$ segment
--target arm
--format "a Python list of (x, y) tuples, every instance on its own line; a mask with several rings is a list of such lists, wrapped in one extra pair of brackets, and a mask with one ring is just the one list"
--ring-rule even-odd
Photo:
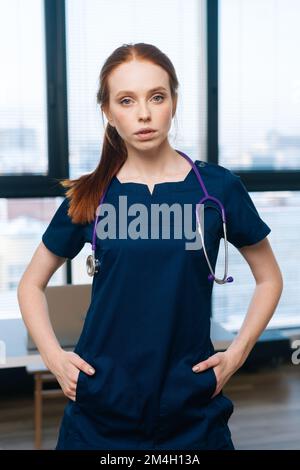
[(51, 360), (62, 350), (55, 335), (49, 318), (46, 298), (44, 291), (50, 279), (57, 269), (62, 266), (66, 259), (55, 255), (48, 250), (42, 242), (37, 248), (18, 285), (17, 294), (20, 308), (23, 320), (39, 351), (46, 366), (49, 367)]
[(267, 237), (259, 242), (252, 245), (244, 246), (239, 250), (248, 263), (255, 279), (256, 285), (247, 313), (238, 334), (225, 352), (219, 352), (210, 357), (206, 360), (199, 363), (200, 367), (198, 371), (204, 370), (210, 367), (214, 367), (218, 384), (214, 396), (218, 393), (233, 373), (243, 365), (257, 340), (269, 322), (275, 310), (280, 298), (283, 288), (283, 279), (278, 265)]
[(37, 248), (18, 285), (17, 294), (19, 305), (24, 322), (38, 349), (46, 366), (55, 374), (65, 394), (70, 397), (74, 398), (76, 389), (74, 385), (78, 376), (79, 372), (78, 368), (90, 374), (89, 370), (90, 366), (74, 352), (67, 352), (62, 349), (56, 337), (49, 318), (48, 309), (46, 298), (44, 291), (51, 277), (58, 268), (63, 265), (66, 259), (56, 255), (46, 248), (42, 241)]
[(248, 263), (255, 279), (256, 285), (247, 313), (238, 334), (227, 350), (235, 367), (238, 368), (244, 363), (260, 335), (266, 327), (270, 320), (276, 308), (282, 293), (283, 287), (283, 280), (281, 272), (267, 237), (261, 241), (253, 245), (241, 247), (239, 250)]

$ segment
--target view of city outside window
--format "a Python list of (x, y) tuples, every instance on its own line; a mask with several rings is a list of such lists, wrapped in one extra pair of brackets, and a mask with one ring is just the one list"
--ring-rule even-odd
[(46, 87), (45, 52), (44, 9), (44, 0), (12, 0), (0, 2), (0, 62), (5, 65), (1, 69), (0, 108), (0, 175), (14, 175), (39, 174), (46, 175), (48, 170)]
[[(82, 249), (78, 254), (72, 261), (72, 280), (74, 284), (89, 284), (92, 282), (93, 278), (87, 274), (86, 261), (87, 257), (92, 253), (91, 243), (86, 243)], [(99, 244), (99, 239), (98, 242)]]
[[(299, 316), (298, 307), (300, 298), (299, 291), (300, 272), (299, 265), (299, 258), (294, 254), (299, 243), (300, 223), (300, 192), (254, 192), (249, 193), (261, 217), (270, 227), (272, 231), (268, 236), (284, 278), (284, 288), (279, 305), (267, 328), (299, 327)], [(228, 268), (228, 275), (233, 276), (234, 282), (223, 285), (214, 284), (213, 299), (213, 313), (214, 319), (221, 323), (225, 328), (234, 331), (238, 330), (247, 311), (255, 285), (254, 279), (249, 266), (237, 249), (229, 243), (228, 248), (229, 257)], [(224, 264), (224, 242), (221, 238), (217, 266), (218, 277), (223, 276)]]
[(283, 170), (300, 169), (300, 137), (299, 133), (300, 111), (300, 62), (298, 58), (298, 47), (300, 39), (299, 19), (300, 15), (300, 0), (219, 0), (219, 163), (232, 169), (258, 169)]
[[(2, 307), (0, 316), (0, 320), (8, 318), (17, 318), (21, 317), (16, 295), (16, 290), (20, 279), (34, 252), (41, 241), (42, 234), (46, 229), (50, 220), (61, 203), (63, 198), (52, 198), (0, 199), (0, 303)], [(59, 285), (65, 283), (65, 264), (57, 270), (49, 281), (49, 285)]]
[[(300, 4), (299, 0), (219, 0), (219, 164), (236, 171), (241, 169), (262, 170), (300, 170), (300, 63), (297, 59), (300, 36), (299, 24)], [(268, 237), (278, 260), (284, 279), (294, 279), (291, 283), (286, 282), (280, 303), (268, 327), (299, 326), (299, 316), (295, 307), (300, 301), (299, 288), (300, 268), (293, 251), (299, 238), (300, 222), (300, 193), (292, 190), (282, 192), (263, 192), (250, 194), (262, 218), (272, 230)], [(213, 308), (214, 317), (229, 329), (235, 330), (239, 328), (244, 317), (255, 285), (252, 274), (247, 264), (235, 247), (229, 244), (229, 272), (236, 280), (231, 284), (214, 287)], [(223, 240), (221, 240), (217, 269), (222, 273), (223, 263)]]

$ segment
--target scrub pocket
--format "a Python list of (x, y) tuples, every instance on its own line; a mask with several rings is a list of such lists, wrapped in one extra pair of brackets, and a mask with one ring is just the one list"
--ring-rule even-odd
[(166, 378), (161, 397), (161, 415), (166, 416), (174, 416), (177, 420), (178, 416), (193, 413), (197, 416), (197, 410), (200, 411), (201, 405), (206, 405), (210, 400), (216, 389), (217, 381), (213, 367), (198, 373), (192, 370), (193, 365), (208, 357), (208, 353), (198, 353), (197, 356), (187, 356), (172, 365)]
[(206, 445), (207, 449), (216, 450), (221, 449), (235, 450), (231, 438), (231, 433), (227, 423), (233, 412), (234, 408), (233, 402), (221, 392), (214, 397), (211, 401), (203, 410), (203, 415), (205, 419), (206, 427), (205, 433), (206, 439)]
[(139, 394), (138, 385), (125, 367), (119, 363), (112, 357), (106, 355), (102, 355), (91, 359), (85, 359), (94, 367), (95, 372), (92, 376), (80, 371), (77, 383), (75, 404), (78, 421), (77, 434), (79, 438), (88, 442), (93, 442), (93, 445), (100, 446), (105, 445), (105, 438), (111, 438), (118, 439), (121, 446), (123, 438), (126, 449), (126, 440), (132, 443), (134, 439), (138, 439), (139, 433), (139, 428), (142, 412), (142, 408)]
[[(211, 367), (201, 372), (193, 372), (192, 370), (192, 373), (199, 377), (200, 377), (199, 380), (203, 380), (209, 383), (211, 388), (209, 388), (208, 394), (208, 401), (209, 403), (215, 391), (217, 386), (217, 380), (215, 372), (213, 367)], [(212, 355), (215, 353), (210, 350), (212, 349), (210, 349), (203, 352), (201, 352), (195, 355), (192, 360), (192, 365), (198, 364), (199, 363), (207, 359)], [(204, 396), (204, 402), (208, 402), (207, 401)], [(206, 377), (205, 379), (205, 375), (206, 373)]]
[[(216, 376), (212, 368), (206, 370), (198, 373), (193, 371), (192, 368), (196, 363), (206, 359), (210, 355), (208, 351), (201, 352), (186, 355), (177, 361), (172, 363), (167, 374), (162, 388), (159, 411), (156, 421), (156, 429), (161, 443), (172, 448), (185, 448), (189, 449), (194, 448), (204, 448), (205, 440), (205, 421), (203, 410), (211, 401), (216, 388), (217, 383)], [(202, 440), (203, 446), (199, 445)]]

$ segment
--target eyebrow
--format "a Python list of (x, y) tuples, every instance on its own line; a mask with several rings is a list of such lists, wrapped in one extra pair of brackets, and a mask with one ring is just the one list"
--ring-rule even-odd
[[(134, 91), (126, 90), (121, 90), (123, 91), (119, 91), (116, 95), (117, 98), (119, 95), (126, 94), (133, 94), (134, 96), (135, 92)], [(160, 86), (149, 90), (148, 93), (152, 93), (156, 91), (161, 90), (167, 91), (166, 87)]]

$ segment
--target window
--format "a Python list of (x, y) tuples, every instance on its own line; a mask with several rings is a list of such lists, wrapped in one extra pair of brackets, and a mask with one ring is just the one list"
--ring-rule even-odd
[[(279, 305), (269, 323), (268, 328), (282, 328), (299, 326), (299, 317), (298, 306), (300, 302), (299, 283), (300, 279), (299, 262), (296, 256), (300, 230), (300, 192), (266, 192), (260, 193), (256, 192), (250, 194), (262, 218), (272, 229), (269, 238), (284, 279), (291, 279), (292, 282), (285, 282)], [(222, 285), (214, 283), (213, 294), (213, 306), (214, 318), (229, 330), (235, 331), (239, 329), (246, 314), (247, 310), (255, 284), (254, 278), (248, 265), (240, 253), (233, 245), (228, 244), (228, 274), (233, 276), (235, 282)], [(222, 278), (224, 270), (224, 243), (223, 238), (220, 243), (219, 254), (216, 268), (217, 276)]]
[(294, 0), (219, 0), (219, 163), (232, 169), (275, 169), (300, 169), (300, 138), (299, 133), (300, 111), (300, 64), (297, 58), (300, 39), (299, 19), (300, 15), (300, 1)]
[(66, 0), (66, 11), (67, 70), (70, 174), (72, 178), (94, 170), (99, 162), (102, 145), (104, 128), (99, 107), (96, 103), (96, 96), (100, 71), (106, 57), (117, 47), (124, 43), (143, 42), (152, 43), (166, 52), (174, 64), (180, 84), (177, 117), (173, 122), (178, 123), (178, 128), (174, 126), (169, 130), (170, 141), (173, 146), (182, 150), (194, 159), (205, 159), (205, 135), (206, 131), (205, 108), (206, 85), (205, 72), (205, 0), (190, 0), (184, 3), (180, 0), (152, 1), (150, 9), (148, 0), (122, 0), (106, 1)]
[[(300, 172), (300, 145), (299, 128), (300, 116), (299, 97), (300, 67), (296, 58), (300, 34), (298, 26), (300, 3), (296, 0), (218, 0), (218, 13), (214, 19), (218, 36), (218, 71), (217, 75), (219, 104), (218, 113), (218, 163), (241, 175), (261, 216), (272, 229), (269, 238), (283, 275), (284, 289), (274, 314), (267, 328), (299, 327), (299, 317), (296, 306), (299, 302), (299, 294), (296, 286), (300, 277), (300, 269), (295, 256), (299, 236)], [(245, 316), (255, 285), (255, 280), (245, 260), (234, 246), (229, 245), (229, 275), (234, 276), (234, 282), (225, 286), (214, 284), (213, 303), (213, 316), (227, 328), (234, 331), (238, 330)], [(223, 240), (221, 240), (217, 269), (222, 276), (224, 263)]]
[[(17, 318), (21, 316), (18, 305), (16, 293), (17, 286), (23, 273), (41, 240), (42, 235), (62, 200), (61, 198), (35, 198), (29, 199), (0, 199), (0, 302), (1, 306), (0, 315), (0, 319), (11, 318)], [(56, 285), (65, 283), (65, 264), (54, 273), (48, 285)]]
[(76, 257), (72, 261), (72, 282), (75, 284), (88, 284), (92, 283), (93, 278), (87, 274), (86, 263), (86, 259), (88, 255), (92, 254), (92, 247), (90, 243), (86, 243), (82, 249)]
[(42, 0), (11, 0), (2, 3), (0, 7), (0, 63), (6, 65), (1, 67), (0, 116), (0, 175), (35, 174), (46, 174), (48, 170), (46, 99), (44, 9)]

